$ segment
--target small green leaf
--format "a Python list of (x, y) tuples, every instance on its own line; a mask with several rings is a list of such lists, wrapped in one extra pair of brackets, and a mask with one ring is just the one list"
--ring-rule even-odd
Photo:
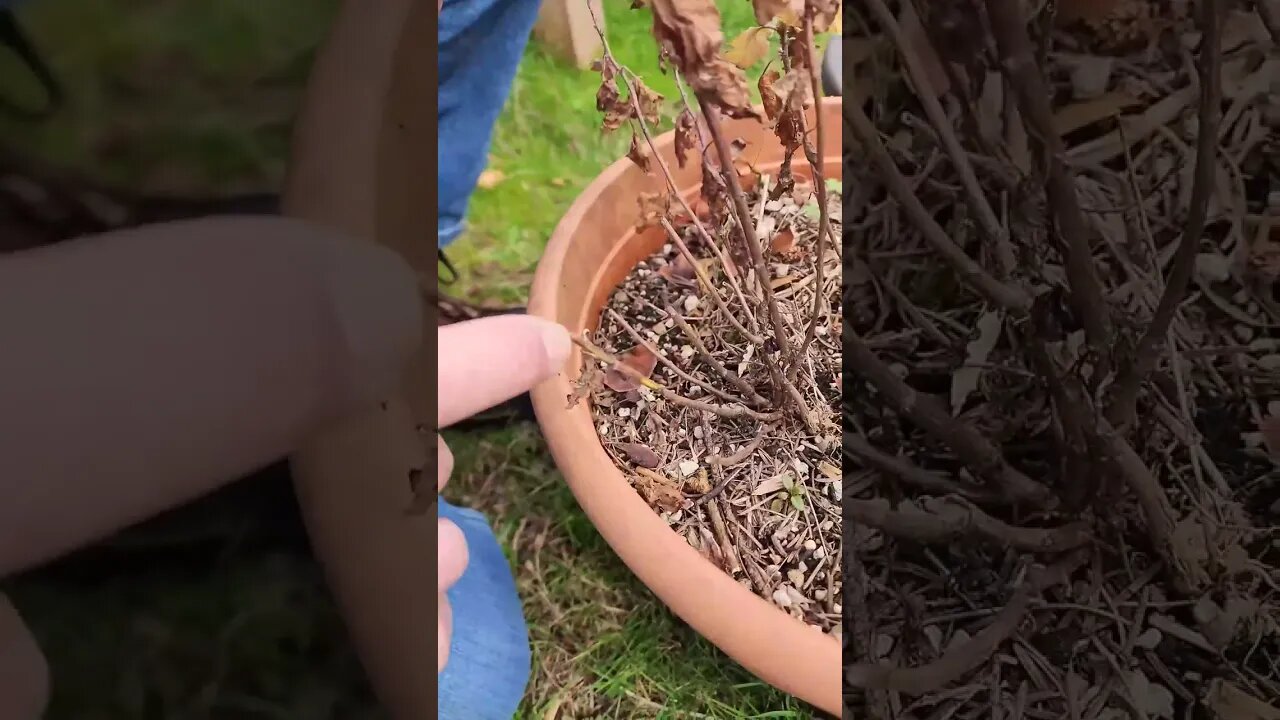
[(828, 179), (826, 182), (826, 186), (829, 192), (839, 195), (842, 194), (842, 180)]
[(782, 485), (787, 491), (791, 491), (795, 486), (795, 481), (790, 472), (788, 472), (783, 474), (780, 478)]
[(803, 512), (805, 508), (805, 502), (802, 494), (793, 494), (790, 498), (791, 504), (799, 511)]
[(816, 201), (807, 204), (802, 207), (803, 214), (814, 222), (820, 222), (820, 210)]

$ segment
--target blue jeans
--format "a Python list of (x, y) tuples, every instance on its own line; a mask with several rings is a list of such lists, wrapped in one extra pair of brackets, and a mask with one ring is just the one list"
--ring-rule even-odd
[(531, 652), (524, 617), (509, 564), (486, 519), (476, 511), (451, 505), (441, 498), (438, 504), (438, 516), (454, 522), (463, 532), (468, 545), (469, 563), (462, 577), (447, 593), (453, 611), (453, 632), (448, 663), (439, 678), (439, 720), (511, 720), (522, 698), (531, 671)]
[(540, 0), (446, 0), (439, 18), (438, 161), (438, 247), (444, 247), (462, 233), (469, 200), (480, 175), (486, 166), (493, 129), (508, 96), (539, 9)]

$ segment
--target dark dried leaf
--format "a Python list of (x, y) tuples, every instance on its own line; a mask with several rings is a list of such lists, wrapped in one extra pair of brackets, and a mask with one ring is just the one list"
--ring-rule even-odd
[(698, 148), (698, 140), (696, 124), (696, 120), (691, 112), (686, 108), (677, 118), (675, 126), (674, 149), (679, 167), (683, 168), (687, 161), (687, 153)]
[(644, 120), (651, 125), (657, 124), (661, 120), (663, 96), (645, 85), (639, 78), (635, 78), (633, 82), (636, 89), (638, 101)]
[(781, 78), (781, 74), (777, 71), (769, 71), (761, 76), (758, 82), (758, 87), (767, 119), (774, 122), (783, 110), (783, 101), (774, 88), (776, 84)]
[(698, 95), (712, 102), (730, 117), (754, 117), (743, 71), (720, 55), (720, 49), (723, 41), (720, 14), (713, 0), (653, 0), (653, 34)]
[(696, 286), (696, 274), (694, 266), (687, 260), (683, 254), (679, 254), (669, 263), (661, 267), (658, 272), (660, 276), (676, 285), (688, 288)]
[(651, 172), (650, 151), (645, 143), (640, 142), (637, 134), (633, 132), (627, 157), (645, 173)]
[[(618, 360), (638, 372), (645, 378), (649, 378), (657, 365), (657, 357), (642, 345), (637, 345)], [(641, 385), (638, 379), (629, 374), (624, 373), (615, 367), (611, 367), (606, 372), (604, 378), (604, 385), (616, 392), (623, 393), (639, 388)]]
[(772, 251), (780, 255), (785, 255), (790, 253), (794, 250), (796, 243), (794, 232), (790, 229), (783, 229), (774, 236), (770, 244)]
[(752, 0), (753, 7), (757, 23), (761, 25), (767, 25), (777, 19), (783, 23), (795, 27), (800, 27), (804, 9), (804, 0)]
[(665, 193), (640, 193), (637, 200), (639, 207), (639, 217), (635, 226), (641, 229), (658, 225), (661, 219), (667, 215), (670, 205), (670, 197)]
[(617, 86), (617, 69), (611, 60), (606, 59), (599, 63), (599, 70), (601, 74), (601, 83), (596, 96), (596, 109), (604, 113), (602, 127), (604, 131), (609, 132), (617, 129), (634, 116), (634, 109), (630, 102), (622, 99)]
[(637, 443), (619, 443), (618, 448), (623, 451), (632, 462), (639, 466), (651, 469), (660, 466), (661, 460), (655, 451), (644, 445)]
[(769, 30), (761, 27), (752, 27), (742, 32), (731, 41), (729, 49), (725, 53), (725, 58), (741, 69), (748, 69), (765, 59), (769, 52)]

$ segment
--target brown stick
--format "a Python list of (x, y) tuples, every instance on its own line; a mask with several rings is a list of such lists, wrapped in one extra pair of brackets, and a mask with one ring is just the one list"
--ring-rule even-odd
[(912, 696), (917, 696), (943, 688), (987, 661), (1001, 644), (1013, 636), (1034, 599), (1050, 587), (1067, 581), (1071, 573), (1084, 562), (1087, 556), (1082, 552), (1076, 552), (1052, 566), (1033, 574), (1029, 582), (1018, 590), (1010, 601), (995, 617), (992, 623), (977, 633), (969, 640), (950, 649), (938, 660), (920, 667), (909, 668), (861, 663), (847, 667), (845, 676), (848, 683), (858, 688), (897, 691)]
[(742, 405), (723, 406), (684, 397), (663, 386), (594, 344), (586, 336), (585, 331), (582, 335), (573, 337), (574, 343), (598, 360), (608, 363), (620, 372), (636, 380), (674, 404), (709, 413), (728, 419), (737, 419), (748, 417), (763, 422), (774, 422), (781, 416), (781, 412), (761, 413)]
[(1018, 0), (986, 0), (987, 10), (1003, 69), (1018, 100), (1021, 115), (1031, 137), (1039, 146), (1045, 166), (1048, 202), (1064, 244), (1065, 263), (1071, 297), (1091, 347), (1098, 355), (1100, 364), (1109, 356), (1112, 333), (1111, 317), (1090, 249), (1090, 230), (1079, 204), (1074, 183), (1065, 161), (1065, 148), (1054, 126), (1050, 89), (1036, 61), (1021, 4)]
[[(1002, 278), (1011, 275), (1016, 263), (1007, 233), (997, 217), (982, 188), (968, 154), (959, 141), (918, 54), (913, 48), (893, 14), (883, 0), (866, 0), (879, 23), (892, 38), (904, 62), (926, 114), (936, 130), (938, 138), (954, 165), (969, 202), (999, 262), (998, 276)], [(907, 3), (903, 7), (912, 13), (911, 4)]]
[(1131, 422), (1141, 386), (1156, 364), (1160, 347), (1187, 292), (1207, 217), (1208, 203), (1214, 191), (1218, 128), (1221, 118), (1221, 31), (1222, 3), (1218, 0), (1203, 0), (1203, 38), (1198, 65), (1200, 80), (1200, 99), (1195, 169), (1188, 217), (1164, 288), (1150, 323), (1135, 347), (1132, 361), (1116, 382), (1115, 391), (1108, 415), (1111, 422), (1122, 429)]
[(768, 401), (759, 394), (747, 381), (715, 359), (696, 332), (680, 314), (672, 306), (668, 305), (664, 308), (668, 315), (681, 330), (686, 337), (707, 363), (729, 382), (733, 384), (747, 396), (749, 401), (758, 406), (768, 405)]
[(762, 337), (743, 326), (736, 316), (729, 308), (693, 254), (667, 219), (663, 217), (661, 225), (678, 250), (690, 264), (701, 285), (705, 288), (715, 304), (725, 315), (728, 320), (750, 341), (755, 345), (760, 346), (764, 342)]
[(955, 420), (935, 397), (917, 392), (903, 381), (868, 347), (854, 330), (846, 324), (844, 342), (845, 360), (855, 373), (872, 384), (896, 410), (936, 438), (948, 444), (975, 474), (998, 483), (1017, 501), (1022, 501), (1045, 507), (1054, 501), (1049, 489), (1010, 466), (997, 448), (971, 426)]
[(978, 488), (968, 487), (950, 479), (939, 473), (928, 471), (903, 458), (893, 456), (879, 450), (862, 437), (846, 432), (843, 438), (843, 447), (845, 454), (873, 469), (896, 477), (900, 480), (921, 489), (932, 492), (946, 494), (954, 494), (973, 499), (980, 499), (985, 502), (1000, 499), (988, 492), (984, 492)]
[(698, 94), (698, 100), (720, 160), (722, 174), (726, 182), (747, 247), (753, 263), (773, 328), (779, 354), (785, 361), (790, 356), (785, 324), (783, 322), (764, 259), (762, 246), (755, 230), (745, 196), (733, 165), (732, 154), (720, 124), (719, 110), (709, 101)]
[(742, 403), (742, 399), (736, 398), (706, 382), (699, 380), (682, 369), (669, 359), (662, 350), (648, 341), (624, 318), (612, 308), (606, 308), (607, 313), (622, 326), (624, 330), (633, 341), (642, 346), (657, 358), (662, 364), (670, 369), (679, 377), (713, 395), (730, 403)]
[(923, 237), (943, 258), (951, 264), (962, 280), (982, 296), (1000, 307), (1024, 316), (1031, 306), (1031, 297), (1021, 289), (1000, 281), (990, 274), (964, 252), (930, 214), (913, 191), (909, 182), (901, 173), (872, 122), (859, 105), (853, 103), (843, 103), (844, 116), (880, 171), (886, 186)]
[(926, 543), (944, 542), (967, 536), (983, 537), (1003, 546), (1029, 552), (1066, 552), (1088, 543), (1092, 537), (1085, 524), (1075, 523), (1056, 528), (1037, 528), (1013, 526), (989, 515), (970, 503), (952, 498), (933, 498), (925, 501), (923, 509), (912, 512), (891, 510), (887, 499), (861, 500), (846, 496), (841, 502), (845, 518), (883, 531), (891, 536)]
[(763, 436), (758, 436), (745, 445), (737, 452), (728, 456), (712, 455), (708, 459), (713, 466), (730, 467), (746, 460), (762, 445)]
[[(810, 321), (806, 329), (801, 345), (787, 370), (786, 376), (789, 381), (794, 382), (802, 361), (815, 337), (825, 298), (824, 286), (825, 240), (830, 230), (830, 222), (825, 177), (822, 166), (825, 158), (825, 129), (820, 104), (822, 96), (821, 83), (816, 61), (812, 12), (806, 12), (804, 19), (804, 46), (811, 85), (811, 90), (817, 110), (815, 114), (815, 154), (809, 158), (819, 206), (819, 228), (815, 243), (816, 271), (814, 290), (814, 298)], [(813, 10), (813, 3), (808, 3), (805, 10)]]

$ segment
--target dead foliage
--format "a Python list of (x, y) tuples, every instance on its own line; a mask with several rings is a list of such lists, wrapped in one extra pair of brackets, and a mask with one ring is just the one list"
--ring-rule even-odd
[(1280, 63), (1271, 8), (1244, 1), (1064, 0), (1047, 3), (1010, 0), (864, 0), (850, 20), (855, 51), (845, 100), (844, 343), (850, 383), (843, 394), (844, 452), (852, 462), (844, 479), (846, 704), (853, 718), (1214, 718), (1233, 720), (1280, 717), (1280, 423), (1280, 308), (1275, 257), (1280, 175)]

